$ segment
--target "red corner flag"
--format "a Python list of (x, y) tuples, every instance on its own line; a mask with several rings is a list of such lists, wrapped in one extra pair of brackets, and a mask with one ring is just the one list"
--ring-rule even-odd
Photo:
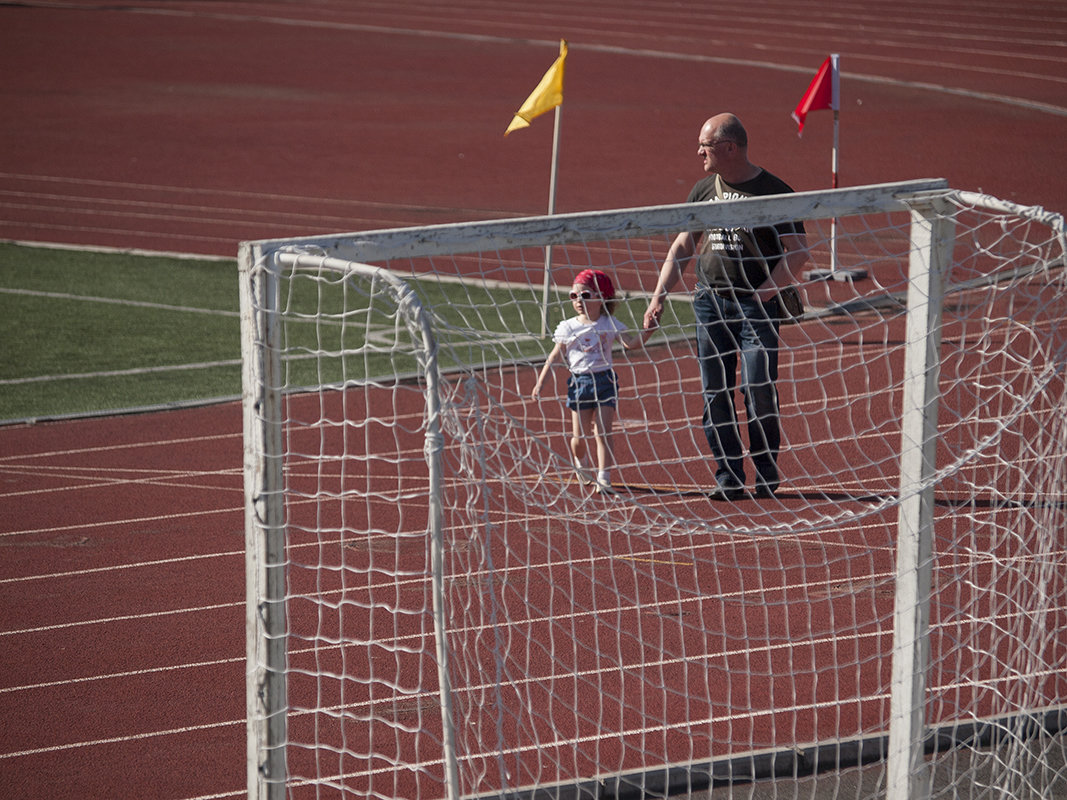
[(838, 55), (830, 56), (823, 62), (792, 115), (798, 125), (798, 135), (802, 134), (807, 114), (811, 111), (828, 109), (836, 111), (839, 109), (839, 82)]

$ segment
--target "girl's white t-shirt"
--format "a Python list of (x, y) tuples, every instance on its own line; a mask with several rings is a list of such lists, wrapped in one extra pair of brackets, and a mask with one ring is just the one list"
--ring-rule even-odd
[(552, 340), (563, 345), (567, 364), (572, 373), (591, 373), (603, 371), (612, 367), (612, 348), (615, 340), (627, 331), (627, 327), (610, 314), (602, 313), (595, 322), (583, 321), (576, 317), (563, 320), (557, 327)]

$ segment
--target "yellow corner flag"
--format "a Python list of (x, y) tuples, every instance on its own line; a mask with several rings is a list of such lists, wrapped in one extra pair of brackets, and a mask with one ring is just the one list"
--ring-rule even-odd
[(561, 40), (560, 47), (560, 55), (542, 78), (540, 82), (516, 113), (504, 135), (508, 135), (512, 131), (528, 127), (534, 118), (560, 105), (562, 101), (564, 66), (568, 48), (565, 40)]

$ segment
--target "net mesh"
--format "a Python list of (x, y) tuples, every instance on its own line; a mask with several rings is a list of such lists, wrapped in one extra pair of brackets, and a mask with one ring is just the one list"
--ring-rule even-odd
[[(537, 791), (592, 797), (629, 788), (662, 793), (853, 766), (884, 756), (891, 686), (908, 274), (914, 255), (911, 215), (901, 208), (806, 222), (813, 266), (827, 265), (833, 248), (840, 278), (805, 282), (806, 315), (782, 329), (778, 387), (783, 441), (778, 494), (719, 503), (707, 497), (716, 471), (704, 435), (691, 297), (679, 289), (645, 350), (614, 354), (620, 382), (612, 496), (596, 495), (574, 478), (562, 367), (549, 380), (539, 401), (529, 396), (557, 320), (572, 313), (565, 292), (580, 269), (602, 268), (625, 293), (615, 316), (637, 329), (671, 238), (612, 229), (551, 247), (551, 285), (544, 286), (545, 247), (500, 241), (461, 252), (376, 259), (411, 290), (410, 297), (374, 269), (349, 269), (323, 244), (294, 243), (280, 280), (278, 355), (283, 366), (287, 649), (286, 791), (293, 797), (535, 796)], [(944, 192), (955, 233), (940, 315), (936, 461), (930, 473), (933, 537), (928, 670), (925, 679), (926, 760), (936, 796), (1043, 797), (1067, 787), (1062, 730), (1067, 689), (1067, 534), (1066, 317), (1062, 220), (958, 192)], [(447, 690), (444, 710), (434, 637), (429, 450), (439, 450)], [(437, 350), (423, 351), (423, 332), (409, 314), (415, 297), (429, 321)], [(430, 431), (429, 390), (440, 392), (439, 432)], [(775, 796), (801, 796), (795, 781)], [(432, 359), (440, 382), (425, 379)]]

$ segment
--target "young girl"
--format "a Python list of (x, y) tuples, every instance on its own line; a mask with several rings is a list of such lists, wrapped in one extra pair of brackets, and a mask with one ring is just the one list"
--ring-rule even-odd
[(570, 444), (576, 475), (582, 484), (593, 483), (592, 472), (585, 466), (586, 444), (590, 437), (595, 438), (598, 470), (595, 480), (596, 491), (603, 494), (613, 494), (610, 475), (613, 463), (612, 436), (617, 394), (617, 378), (613, 367), (612, 346), (617, 339), (626, 350), (641, 347), (655, 329), (650, 327), (636, 334), (627, 334), (627, 327), (612, 316), (616, 305), (614, 286), (603, 271), (587, 269), (576, 275), (570, 295), (576, 316), (562, 321), (553, 334), (555, 344), (538, 377), (531, 396), (539, 399), (542, 386), (553, 364), (565, 359), (569, 370), (567, 406), (572, 412), (572, 433)]

